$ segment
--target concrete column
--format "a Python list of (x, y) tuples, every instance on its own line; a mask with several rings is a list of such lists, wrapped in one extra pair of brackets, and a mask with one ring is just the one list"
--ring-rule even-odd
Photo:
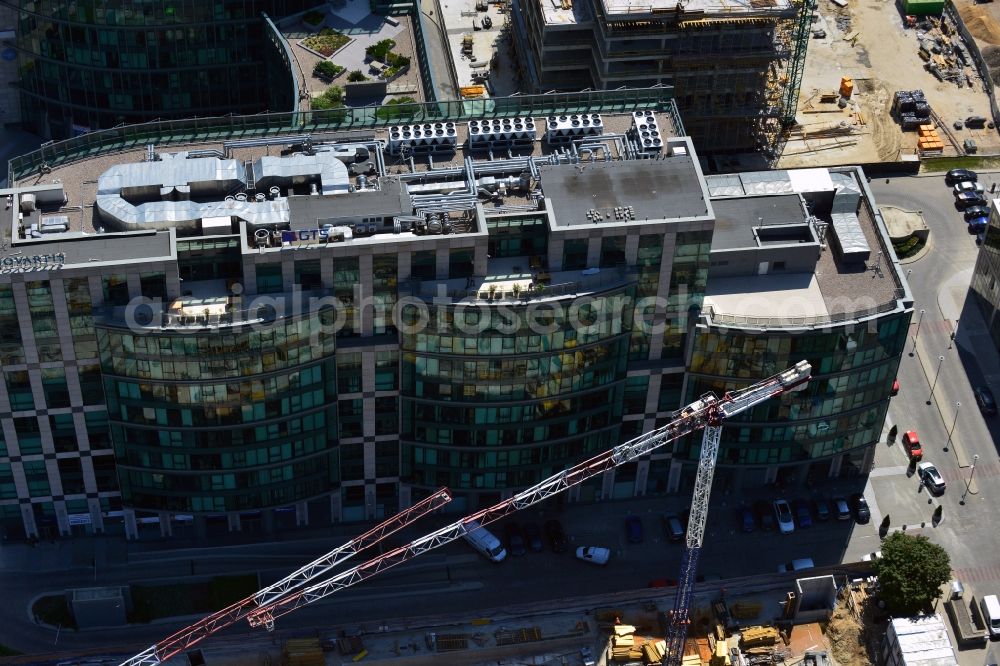
[(861, 468), (861, 474), (867, 475), (873, 467), (876, 447), (875, 445), (870, 445), (866, 450), (864, 459)]
[(412, 493), (411, 488), (408, 484), (402, 483), (398, 483), (398, 493), (399, 509), (402, 510), (409, 508), (412, 504)]
[(548, 265), (550, 271), (561, 271), (562, 267), (564, 247), (564, 242), (562, 238), (550, 238), (548, 245)]
[(303, 501), (295, 503), (296, 526), (308, 526), (309, 521), (308, 516), (308, 503)]
[(103, 515), (101, 509), (100, 500), (96, 498), (88, 499), (88, 509), (90, 514), (92, 527), (94, 534), (103, 534), (105, 530), (103, 519)]
[(828, 473), (828, 478), (835, 478), (839, 477), (841, 471), (844, 455), (845, 454), (838, 454), (832, 458)]
[[(342, 521), (342, 498), (339, 490), (330, 495), (330, 508), (331, 520), (336, 523)], [(406, 488), (408, 505), (409, 507), (409, 498), (410, 490), (408, 486)], [(401, 509), (402, 507), (402, 489), (401, 491)]]
[(228, 528), (230, 532), (242, 532), (241, 518), (239, 512), (229, 512), (227, 514)]
[(64, 501), (53, 502), (55, 510), (58, 531), (60, 536), (69, 536), (71, 533), (71, 527), (69, 524), (68, 515)]
[(243, 269), (243, 288), (244, 286), (243, 294), (248, 296), (257, 294), (256, 279), (256, 265), (253, 260), (253, 256), (260, 256), (254, 255), (245, 258)]
[(282, 283), (283, 292), (289, 292), (293, 291), (295, 283), (295, 277), (294, 262), (291, 257), (294, 256), (292, 252), (283, 253), (283, 260), (281, 261)]
[(401, 281), (410, 279), (411, 275), (412, 257), (412, 253), (408, 251), (400, 251), (397, 256), (397, 280)]
[(436, 280), (443, 280), (448, 279), (449, 269), (449, 250), (446, 246), (442, 248), (437, 248), (435, 257), (436, 259)]
[(627, 266), (635, 266), (638, 260), (639, 236), (637, 233), (631, 233), (626, 236), (625, 255)]
[(602, 477), (601, 498), (599, 499), (609, 499), (613, 497), (615, 474), (615, 469), (610, 469), (603, 473)]
[(642, 497), (646, 495), (647, 483), (650, 462), (648, 459), (644, 459), (637, 462), (637, 469), (633, 494), (637, 497)]
[(677, 459), (671, 459), (667, 481), (667, 493), (674, 493), (678, 492), (680, 488), (681, 476), (683, 465), (681, 461)]
[(473, 275), (477, 277), (486, 277), (488, 274), (488, 245), (480, 243), (474, 247), (474, 271)]
[(600, 266), (601, 238), (590, 238), (588, 241), (587, 264), (586, 262), (587, 268), (592, 268)]
[(138, 539), (138, 530), (135, 512), (133, 509), (124, 509), (123, 512), (125, 532), (126, 539), (134, 540)]
[(33, 510), (31, 504), (23, 504), (21, 507), (22, 517), (25, 533), (28, 538), (38, 538), (38, 531)]
[(768, 466), (765, 472), (765, 484), (772, 484), (776, 482), (778, 473), (778, 466), (772, 465)]
[(167, 512), (158, 512), (159, 526), (161, 537), (167, 538), (172, 536), (172, 527), (171, 514)]
[(374, 520), (376, 517), (376, 503), (375, 488), (373, 484), (366, 484), (365, 495), (365, 516), (367, 520)]

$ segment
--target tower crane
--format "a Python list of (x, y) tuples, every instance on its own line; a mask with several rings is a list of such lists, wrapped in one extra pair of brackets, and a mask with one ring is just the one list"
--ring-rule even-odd
[(318, 601), (429, 551), (466, 536), (472, 521), (484, 526), (510, 514), (543, 501), (592, 477), (637, 459), (665, 445), (700, 429), (705, 429), (694, 490), (685, 551), (667, 639), (667, 665), (680, 664), (687, 630), (688, 615), (707, 515), (708, 503), (721, 434), (722, 421), (783, 393), (803, 389), (810, 378), (811, 366), (804, 360), (791, 368), (741, 390), (728, 392), (720, 399), (710, 392), (675, 413), (671, 422), (554, 475), (500, 503), (474, 513), (380, 556), (318, 582), (335, 565), (330, 553), (288, 577), (294, 584), (280, 589), (280, 582), (231, 607), (239, 609), (230, 620), (206, 633), (206, 622), (228, 610), (221, 611), (155, 645), (120, 666), (155, 666), (191, 644), (182, 645), (184, 638), (198, 636), (198, 640), (243, 618), (252, 626), (273, 629), (275, 620), (303, 606)]

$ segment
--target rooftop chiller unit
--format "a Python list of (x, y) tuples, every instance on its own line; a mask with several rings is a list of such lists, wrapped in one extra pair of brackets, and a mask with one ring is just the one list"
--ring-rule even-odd
[(577, 114), (553, 116), (548, 117), (546, 123), (546, 140), (548, 144), (553, 145), (570, 144), (573, 140), (585, 137), (603, 135), (604, 127), (600, 114), (593, 113), (591, 114)]
[(469, 148), (473, 150), (487, 150), (491, 148), (530, 148), (536, 140), (536, 126), (533, 118), (527, 117), (517, 117), (513, 118), (500, 118), (476, 120), (469, 121), (468, 126)]
[(642, 152), (658, 152), (663, 150), (664, 143), (654, 111), (633, 111), (632, 118), (631, 137)]
[(389, 127), (389, 153), (393, 155), (410, 154), (433, 154), (445, 152), (452, 153), (457, 150), (457, 135), (455, 122), (436, 122), (418, 124), (393, 126)]

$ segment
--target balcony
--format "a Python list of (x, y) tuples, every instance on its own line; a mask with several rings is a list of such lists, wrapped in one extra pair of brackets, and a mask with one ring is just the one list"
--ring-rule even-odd
[[(589, 295), (629, 285), (636, 281), (636, 275), (619, 268), (548, 272), (541, 257), (494, 259), (489, 262), (489, 276), (443, 280), (411, 280), (400, 285), (400, 296), (412, 296), (431, 303), (504, 304), (509, 305), (552, 299)], [(529, 270), (522, 270), (526, 264)]]

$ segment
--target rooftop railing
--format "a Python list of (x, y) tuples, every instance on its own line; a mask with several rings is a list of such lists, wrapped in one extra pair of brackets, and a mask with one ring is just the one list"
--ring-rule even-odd
[(541, 94), (470, 100), (451, 100), (390, 106), (349, 107), (338, 109), (283, 113), (265, 113), (249, 116), (229, 116), (157, 121), (96, 131), (62, 141), (48, 143), (36, 150), (10, 160), (8, 174), (10, 183), (49, 171), (53, 168), (105, 154), (139, 149), (151, 144), (162, 146), (223, 141), (242, 138), (369, 129), (405, 122), (459, 121), (494, 117), (537, 116), (587, 112), (602, 113), (622, 113), (640, 109), (652, 109), (671, 114), (677, 133), (683, 136), (683, 126), (673, 99), (673, 87), (658, 86), (652, 88)]
[(856, 310), (825, 315), (799, 316), (752, 316), (717, 312), (714, 306), (706, 304), (701, 313), (708, 321), (709, 325), (739, 328), (767, 329), (780, 328), (806, 328), (831, 325), (848, 322), (861, 321), (902, 308), (900, 302), (905, 296), (903, 289), (896, 289), (893, 300), (876, 306)]

